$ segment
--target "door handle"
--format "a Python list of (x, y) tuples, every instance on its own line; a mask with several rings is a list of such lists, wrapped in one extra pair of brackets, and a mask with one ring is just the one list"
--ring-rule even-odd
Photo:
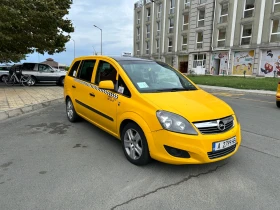
[(76, 88), (76, 86), (74, 85), (72, 85), (72, 88)]
[(95, 97), (95, 94), (93, 93), (89, 93), (90, 96)]

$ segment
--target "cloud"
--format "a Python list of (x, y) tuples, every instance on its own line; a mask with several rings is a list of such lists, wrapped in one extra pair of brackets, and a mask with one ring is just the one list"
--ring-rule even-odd
[[(76, 56), (91, 55), (96, 51), (100, 54), (101, 48), (101, 33), (99, 29), (92, 26), (95, 25), (102, 28), (102, 46), (104, 55), (121, 55), (122, 52), (132, 52), (133, 48), (133, 25), (134, 1), (128, 0), (108, 0), (104, 1), (96, 0), (75, 0), (69, 11), (68, 19), (72, 20), (75, 28), (75, 32), (71, 34), (72, 39), (75, 40), (76, 52)], [(66, 52), (52, 55), (39, 55), (39, 60), (41, 62), (50, 57), (61, 63), (70, 65), (74, 57), (74, 43), (72, 40), (66, 44)], [(38, 56), (36, 53), (29, 56), (25, 61), (30, 62), (38, 62)]]

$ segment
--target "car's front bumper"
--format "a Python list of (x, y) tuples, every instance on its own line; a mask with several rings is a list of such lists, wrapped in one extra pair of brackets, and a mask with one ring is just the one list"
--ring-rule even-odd
[[(190, 135), (181, 134), (163, 130), (152, 132), (151, 139), (149, 140), (150, 152), (151, 157), (159, 161), (171, 164), (200, 164), (214, 162), (222, 160), (227, 158), (231, 156), (236, 153), (241, 143), (241, 131), (240, 124), (236, 122), (236, 125), (230, 130), (224, 133), (219, 134), (203, 135), (199, 134), (194, 136)], [(212, 152), (213, 143), (230, 139), (233, 137), (236, 137), (236, 145), (230, 152), (226, 151), (221, 151), (222, 154), (226, 154), (216, 158), (210, 159), (208, 153)], [(190, 157), (177, 157), (170, 154), (166, 150), (165, 146), (167, 146), (178, 149), (183, 150), (188, 152)]]

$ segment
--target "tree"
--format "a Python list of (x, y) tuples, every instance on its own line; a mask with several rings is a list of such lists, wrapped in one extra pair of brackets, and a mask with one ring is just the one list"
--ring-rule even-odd
[(42, 54), (45, 53), (53, 54), (65, 51), (65, 43), (70, 40), (70, 33), (74, 31), (74, 28), (71, 21), (65, 17), (68, 15), (72, 0), (1, 0), (0, 7), (0, 63), (7, 62), (17, 62), (26, 57), (26, 54), (32, 53), (36, 51)]

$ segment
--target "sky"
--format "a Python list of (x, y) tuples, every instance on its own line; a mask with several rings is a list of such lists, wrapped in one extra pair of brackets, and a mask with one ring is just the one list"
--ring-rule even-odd
[(133, 52), (133, 22), (134, 4), (137, 0), (74, 0), (68, 15), (67, 17), (72, 21), (75, 28), (75, 32), (71, 34), (71, 40), (65, 45), (66, 51), (52, 55), (47, 54), (43, 55), (37, 53), (29, 54), (27, 58), (20, 62), (43, 62), (48, 58), (52, 58), (58, 62), (69, 66), (74, 58), (74, 40), (75, 42), (75, 56), (77, 57), (87, 55), (92, 55), (94, 52), (101, 53), (101, 31), (92, 25), (95, 25), (102, 29), (102, 49), (103, 55), (120, 55), (124, 52)]

